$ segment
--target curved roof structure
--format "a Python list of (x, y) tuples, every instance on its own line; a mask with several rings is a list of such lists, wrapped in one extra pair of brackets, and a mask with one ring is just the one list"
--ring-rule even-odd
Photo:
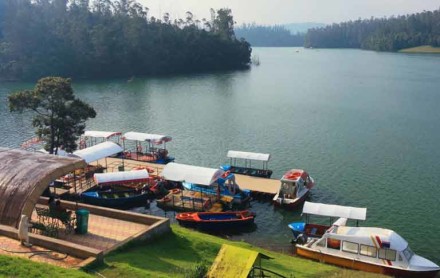
[(22, 214), (26, 215), (30, 218), (33, 210), (39, 198), (52, 181), (77, 169), (86, 167), (87, 165), (84, 160), (75, 158), (64, 157), (20, 150), (16, 150), (0, 148), (0, 224), (17, 227)]
[(224, 172), (223, 170), (189, 165), (174, 163), (168, 163), (162, 171), (162, 176), (167, 180), (179, 182), (184, 182), (202, 185), (209, 186), (218, 180)]
[(83, 159), (88, 163), (89, 163), (108, 157), (112, 155), (115, 155), (121, 152), (123, 152), (123, 148), (114, 142), (107, 141), (96, 145), (83, 149), (73, 152), (73, 155)]

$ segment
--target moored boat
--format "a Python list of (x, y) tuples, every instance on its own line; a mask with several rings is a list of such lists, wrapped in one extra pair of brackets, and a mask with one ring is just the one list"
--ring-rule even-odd
[[(230, 165), (223, 165), (222, 168), (223, 170), (238, 174), (259, 177), (266, 178), (270, 178), (273, 172), (273, 171), (268, 169), (268, 163), (270, 159), (270, 154), (249, 152), (238, 151), (228, 150), (227, 156), (230, 160)], [(261, 167), (255, 167), (255, 163), (253, 166), (251, 161), (257, 161), (262, 163)], [(237, 159), (243, 161), (245, 162), (238, 166)]]
[[(164, 164), (174, 161), (174, 157), (169, 156), (166, 147), (166, 143), (171, 141), (172, 137), (165, 135), (152, 134), (135, 132), (127, 132), (122, 136), (124, 148), (124, 158), (129, 159), (153, 163)], [(135, 143), (134, 148), (129, 149), (128, 142), (130, 141)]]
[(232, 203), (239, 206), (246, 206), (251, 199), (249, 190), (241, 190), (235, 182), (235, 177), (232, 173), (226, 172), (221, 169), (216, 169), (173, 163), (169, 163), (164, 168), (162, 172), (164, 179), (172, 181), (180, 181), (185, 189), (192, 191), (214, 196), (219, 200), (223, 199), (229, 203), (232, 199)]
[(415, 254), (410, 248), (407, 241), (395, 232), (389, 229), (373, 227), (356, 227), (346, 226), (347, 219), (366, 220), (366, 209), (305, 202), (303, 214), (319, 215), (340, 218), (330, 226), (305, 223), (292, 223), (288, 226), (293, 232), (296, 243), (296, 251), (298, 255), (323, 262), (353, 269), (401, 277), (435, 277), (440, 270), (439, 266), (429, 260)]
[(275, 195), (273, 199), (274, 205), (288, 208), (292, 209), (296, 208), (304, 202), (310, 191), (314, 186), (315, 183), (313, 179), (306, 171), (299, 169), (293, 169), (286, 172), (281, 179), (281, 186), (279, 192)]
[(139, 206), (145, 206), (149, 204), (149, 200), (154, 199), (154, 193), (149, 188), (148, 182), (150, 181), (148, 171), (144, 169), (145, 170), (141, 170), (95, 174), (94, 179), (97, 185), (81, 193), (80, 197), (83, 202), (94, 205), (115, 208), (121, 208), (126, 209)]
[(204, 212), (184, 213), (180, 213), (176, 215), (176, 219), (180, 225), (194, 227), (201, 229), (214, 230), (237, 228), (244, 227), (254, 223), (255, 213), (246, 210), (244, 211), (220, 212)]

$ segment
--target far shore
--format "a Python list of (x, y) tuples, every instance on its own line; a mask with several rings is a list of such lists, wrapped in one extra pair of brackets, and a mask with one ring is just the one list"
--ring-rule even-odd
[(434, 47), (427, 45), (423, 45), (425, 46), (420, 46), (416, 47), (403, 49), (398, 52), (405, 53), (425, 53), (436, 54), (440, 54), (440, 47)]

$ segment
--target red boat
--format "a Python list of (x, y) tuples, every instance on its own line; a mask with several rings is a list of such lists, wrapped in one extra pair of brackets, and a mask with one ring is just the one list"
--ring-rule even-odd
[(222, 229), (233, 228), (238, 228), (253, 224), (256, 214), (247, 210), (243, 211), (223, 212), (202, 212), (184, 213), (180, 213), (176, 215), (176, 219), (180, 225), (194, 227), (202, 229), (218, 230)]

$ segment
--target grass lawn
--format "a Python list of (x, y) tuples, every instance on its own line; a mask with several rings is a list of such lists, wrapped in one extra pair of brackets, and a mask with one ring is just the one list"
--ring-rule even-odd
[(363, 278), (382, 277), (378, 275), (348, 270), (295, 257), (258, 248), (244, 242), (234, 242), (183, 228), (177, 225), (172, 225), (172, 232), (150, 243), (132, 243), (106, 256), (104, 264), (89, 267), (89, 273), (97, 272), (96, 276), (92, 276), (81, 270), (65, 269), (42, 263), (38, 263), (25, 259), (0, 255), (0, 277), (67, 277), (71, 278), (90, 277), (124, 278), (147, 277), (201, 277), (198, 273), (205, 273), (213, 262), (219, 250), (224, 243), (261, 252), (273, 258), (272, 260), (262, 260), (262, 267), (275, 271), (287, 277), (324, 277), (341, 278), (358, 277)]
[(43, 263), (39, 263), (31, 261), (27, 259), (20, 258), (0, 255), (0, 277), (26, 277), (24, 278), (33, 277), (58, 277), (81, 278), (87, 278), (94, 277), (82, 271), (70, 269), (66, 269), (50, 265)]
[(324, 264), (322, 264), (292, 256), (264, 250), (243, 242), (233, 242), (223, 239), (183, 228), (176, 225), (172, 225), (173, 232), (160, 238), (151, 243), (131, 244), (106, 256), (104, 265), (98, 266), (92, 270), (97, 272), (109, 278), (114, 277), (128, 277), (132, 278), (137, 277), (195, 277), (194, 273), (197, 266), (205, 265), (207, 269), (212, 264), (223, 243), (227, 243), (233, 245), (258, 251), (263, 253), (273, 258), (271, 261), (263, 260), (262, 266), (288, 277), (380, 277), (377, 275), (347, 270)]
[(406, 53), (439, 53), (440, 55), (440, 47), (434, 47), (427, 45), (423, 46), (422, 46), (410, 48), (400, 50), (399, 52)]

